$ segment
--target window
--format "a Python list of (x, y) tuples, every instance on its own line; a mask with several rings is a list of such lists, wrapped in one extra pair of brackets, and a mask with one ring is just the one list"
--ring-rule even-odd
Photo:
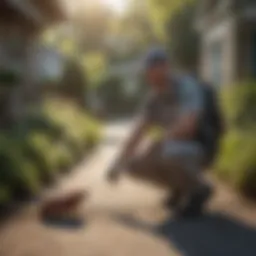
[(210, 58), (211, 64), (211, 77), (212, 83), (216, 86), (220, 86), (222, 82), (222, 46), (221, 42), (216, 42), (212, 44), (211, 49), (211, 54)]

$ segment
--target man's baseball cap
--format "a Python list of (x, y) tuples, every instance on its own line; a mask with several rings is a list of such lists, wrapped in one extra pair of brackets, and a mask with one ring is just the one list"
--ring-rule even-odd
[(147, 69), (152, 67), (160, 63), (164, 63), (169, 61), (169, 59), (168, 55), (166, 51), (162, 49), (151, 49), (147, 54), (145, 60), (145, 68)]

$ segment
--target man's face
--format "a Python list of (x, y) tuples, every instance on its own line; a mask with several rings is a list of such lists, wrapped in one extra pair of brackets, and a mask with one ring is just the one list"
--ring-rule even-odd
[(152, 85), (153, 89), (157, 90), (163, 90), (166, 85), (166, 79), (168, 78), (169, 70), (169, 66), (167, 62), (160, 62), (162, 63), (158, 63), (148, 68), (148, 69), (146, 73), (146, 77), (149, 84)]

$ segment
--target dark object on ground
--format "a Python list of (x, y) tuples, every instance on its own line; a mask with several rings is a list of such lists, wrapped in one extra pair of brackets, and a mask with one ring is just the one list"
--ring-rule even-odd
[(115, 170), (113, 172), (112, 170), (107, 173), (107, 178), (108, 182), (112, 184), (116, 184), (119, 180), (120, 176), (120, 172), (119, 172)]
[(57, 198), (50, 199), (45, 201), (42, 206), (39, 212), (41, 219), (46, 220), (66, 219), (73, 219), (74, 215), (76, 215), (77, 211), (83, 200), (84, 200), (88, 197), (88, 193), (85, 191), (78, 191), (80, 192), (75, 192), (71, 194), (57, 197)]
[(48, 225), (51, 226), (62, 228), (75, 229), (80, 228), (84, 226), (84, 222), (83, 219), (79, 218), (71, 217), (50, 217), (46, 219), (43, 219), (43, 223), (48, 226)]

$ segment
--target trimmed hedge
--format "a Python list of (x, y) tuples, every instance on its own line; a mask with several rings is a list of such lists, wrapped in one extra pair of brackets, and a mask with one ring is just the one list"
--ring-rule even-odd
[(9, 131), (0, 133), (0, 206), (15, 198), (20, 198), (36, 195), (43, 184), (54, 181), (57, 175), (62, 172), (69, 170), (90, 148), (98, 143), (101, 133), (100, 124), (78, 107), (68, 102), (53, 100), (46, 102), (41, 110), (36, 113), (31, 114), (21, 123)]
[(256, 198), (256, 115), (256, 82), (249, 82), (237, 85), (228, 89), (223, 94), (223, 109), (226, 117), (227, 125), (229, 129), (222, 142), (219, 158), (216, 164), (216, 172), (218, 176), (234, 186), (245, 195)]

